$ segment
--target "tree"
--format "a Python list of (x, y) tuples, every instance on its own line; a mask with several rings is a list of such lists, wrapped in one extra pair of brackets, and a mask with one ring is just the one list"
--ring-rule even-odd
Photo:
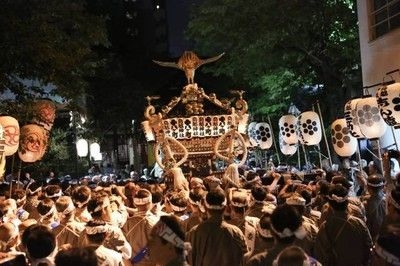
[(318, 85), (324, 89), (314, 95), (314, 101), (319, 98), (329, 120), (342, 112), (345, 99), (351, 89), (361, 87), (357, 17), (355, 1), (345, 0), (277, 0), (259, 1), (221, 0), (205, 0), (202, 4), (193, 8), (188, 29), (188, 37), (193, 38), (200, 53), (211, 54), (226, 50), (227, 56), (219, 63), (207, 69), (217, 75), (229, 75), (240, 85), (249, 88), (250, 107), (253, 114), (270, 114), (281, 115), (298, 93), (304, 91), (303, 86)]
[(76, 99), (84, 90), (87, 84), (85, 78), (92, 75), (97, 68), (102, 65), (102, 61), (92, 48), (108, 45), (104, 18), (90, 12), (87, 8), (86, 0), (7, 0), (2, 2), (0, 13), (0, 93), (9, 90), (17, 95), (17, 99), (25, 98), (33, 94), (43, 94), (43, 88), (48, 85), (52, 93), (57, 94), (68, 99)]

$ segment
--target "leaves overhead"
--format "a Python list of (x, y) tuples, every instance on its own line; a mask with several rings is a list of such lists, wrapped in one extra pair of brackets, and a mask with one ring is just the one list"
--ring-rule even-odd
[(358, 36), (357, 15), (355, 8), (355, 1), (337, 0), (320, 1), (314, 0), (272, 0), (264, 1), (216, 0), (205, 0), (202, 4), (193, 8), (188, 29), (188, 36), (195, 40), (198, 50), (205, 54), (211, 54), (223, 51), (227, 52), (225, 59), (208, 69), (218, 75), (223, 74), (232, 77), (240, 84), (248, 85), (250, 94), (247, 98), (256, 98), (252, 106), (254, 112), (262, 114), (278, 114), (288, 107), (291, 100), (302, 87), (308, 85), (323, 84), (324, 89), (323, 94), (334, 92), (344, 99), (345, 88), (360, 85), (360, 62)]
[[(92, 14), (86, 8), (84, 0), (8, 0), (1, 3), (0, 15), (0, 93), (8, 89), (18, 95), (28, 94), (32, 89), (50, 85), (54, 88), (52, 92), (69, 99), (75, 99), (86, 87), (85, 77), (93, 75), (95, 70), (102, 62), (93, 51), (93, 47), (108, 45), (107, 36), (104, 23), (104, 19), (99, 16)], [(32, 93), (41, 93), (40, 89)]]

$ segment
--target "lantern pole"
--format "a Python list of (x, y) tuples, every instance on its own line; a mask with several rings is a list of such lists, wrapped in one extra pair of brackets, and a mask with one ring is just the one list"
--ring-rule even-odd
[[(318, 154), (319, 158), (320, 168), (322, 168), (322, 159), (320, 145), (318, 142), (317, 146), (318, 150)], [(313, 112), (314, 111), (315, 112), (314, 108), (315, 110), (314, 104), (312, 107)], [(322, 124), (322, 129), (324, 126), (322, 122)]]
[(304, 144), (301, 144), (304, 155), (305, 163), (306, 166), (308, 163), (307, 155)]
[(327, 139), (325, 130), (324, 125), (323, 119), (319, 103), (318, 99), (317, 102), (317, 106), (321, 122), (322, 126), (322, 130), (324, 137), (327, 150), (330, 164), (331, 168), (332, 166), (332, 159), (331, 157), (329, 145)]
[(274, 144), (274, 146), (276, 153), (278, 161), (278, 165), (279, 164), (281, 163), (279, 153), (277, 147), (277, 146), (274, 135), (273, 130), (272, 124), (271, 121), (270, 116), (268, 116), (268, 120), (270, 125), (271, 130), (271, 134), (272, 140)]
[(14, 153), (12, 158), (11, 169), (11, 178), (10, 185), (10, 189), (9, 193), (10, 191), (10, 195), (11, 197), (13, 183), (13, 179), (14, 167), (15, 157), (15, 153)]
[(392, 134), (394, 142), (394, 144), (396, 148), (396, 150), (399, 150), (396, 138), (394, 131), (394, 127), (392, 126), (390, 126), (390, 127)]
[(22, 160), (19, 161), (17, 176), (17, 189), (19, 189), (20, 180), (22, 165)]
[(300, 154), (300, 150), (301, 149), (297, 148), (298, 162), (298, 167), (300, 171), (301, 169), (301, 161)]
[(362, 160), (360, 151), (359, 146), (359, 141), (357, 138), (357, 150), (356, 152), (358, 156), (359, 164), (359, 169), (361, 173), (363, 169), (362, 168)]
[(379, 138), (376, 139), (377, 143), (378, 157), (382, 173), (383, 176), (384, 173), (383, 162), (382, 158), (381, 147)]

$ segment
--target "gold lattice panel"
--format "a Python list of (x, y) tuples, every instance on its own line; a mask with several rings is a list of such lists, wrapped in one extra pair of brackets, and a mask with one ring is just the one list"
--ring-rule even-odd
[[(219, 137), (210, 137), (206, 138), (194, 138), (187, 140), (188, 139), (180, 140), (179, 140), (182, 145), (185, 146), (189, 153), (189, 157), (194, 156), (198, 156), (202, 154), (208, 155), (214, 153), (214, 148), (215, 144)], [(219, 150), (224, 151), (222, 150), (227, 150), (229, 147), (230, 137), (226, 137), (221, 143)], [(171, 147), (172, 151), (180, 150), (177, 146), (172, 143)]]

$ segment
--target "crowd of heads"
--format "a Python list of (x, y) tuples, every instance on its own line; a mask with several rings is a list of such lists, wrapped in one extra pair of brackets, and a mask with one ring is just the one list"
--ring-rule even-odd
[[(0, 252), (20, 258), (22, 254), (32, 265), (104, 265), (110, 261), (141, 261), (148, 257), (155, 264), (164, 265), (174, 259), (195, 264), (193, 259), (199, 247), (193, 236), (202, 224), (214, 220), (223, 221), (238, 230), (243, 236), (246, 248), (241, 263), (252, 265), (259, 260), (277, 265), (319, 265), (311, 263), (330, 263), (323, 253), (326, 243), (322, 232), (328, 234), (334, 219), (341, 219), (368, 232), (371, 242), (366, 244), (370, 252), (366, 255), (368, 262), (382, 260), (397, 266), (400, 259), (399, 251), (391, 243), (399, 243), (400, 223), (400, 183), (393, 179), (394, 186), (388, 190), (387, 181), (378, 172), (357, 174), (353, 177), (338, 171), (316, 171), (312, 179), (305, 179), (302, 175), (283, 172), (255, 171), (230, 164), (222, 176), (211, 176), (203, 177), (185, 176), (180, 168), (174, 168), (164, 173), (163, 182), (137, 182), (129, 179), (119, 182), (98, 182), (93, 185), (84, 180), (80, 182), (58, 183), (53, 179), (51, 183), (43, 185), (37, 182), (11, 187), (4, 183), (0, 185)], [(144, 236), (139, 241), (136, 225), (146, 221)], [(345, 222), (340, 231), (339, 238), (349, 234)], [(356, 181), (361, 191), (353, 191)], [(363, 237), (364, 241), (369, 242), (368, 237)]]

